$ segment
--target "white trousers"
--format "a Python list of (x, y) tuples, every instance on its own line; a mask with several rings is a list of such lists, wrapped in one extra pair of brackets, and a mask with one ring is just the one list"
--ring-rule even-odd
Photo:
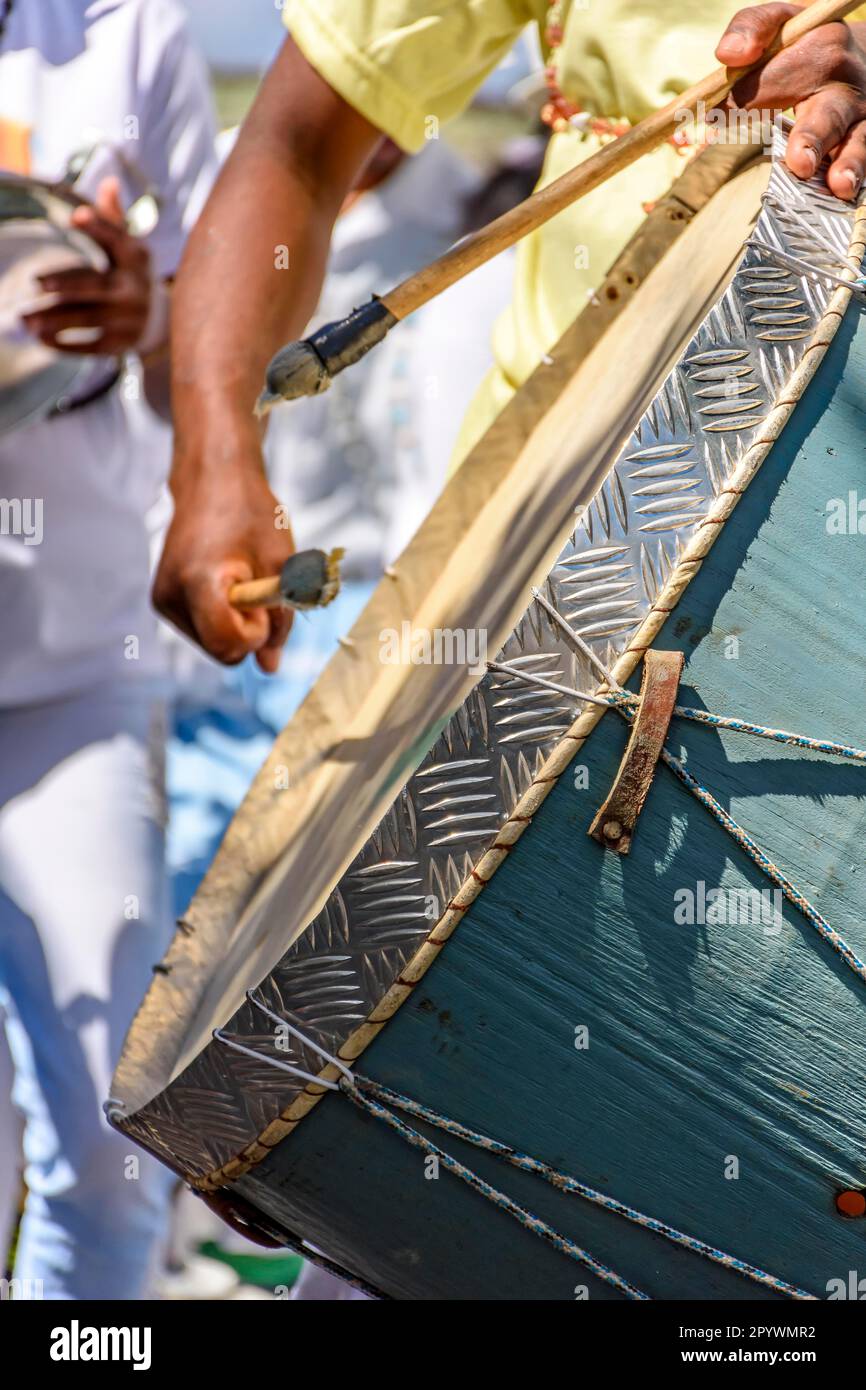
[[(7, 1010), (6, 1031), (14, 1069), (14, 1102), (24, 1118), (24, 1154), (28, 1196), (18, 1242), (15, 1277), (47, 1299), (134, 1299), (145, 1292), (165, 1218), (171, 1174), (107, 1125), (102, 1110), (126, 1030), (171, 936), (165, 888), (162, 765), (165, 714), (161, 701), (131, 685), (19, 709), (0, 709), (0, 1000)], [(8, 1170), (10, 1141), (7, 1134), (0, 1203), (14, 1181)]]

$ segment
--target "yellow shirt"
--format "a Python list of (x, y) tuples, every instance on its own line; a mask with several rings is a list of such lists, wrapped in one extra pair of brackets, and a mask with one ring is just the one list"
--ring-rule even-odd
[[(528, 23), (537, 23), (543, 41), (549, 0), (289, 0), (284, 9), (285, 24), (309, 61), (351, 105), (408, 151), (417, 151), (428, 138), (438, 138), (438, 124), (461, 112)], [(579, 313), (644, 215), (643, 205), (661, 198), (681, 170), (683, 155), (668, 142), (523, 240), (519, 246), (513, 303), (496, 324), (493, 347), (495, 365), (480, 386), (462, 430), (455, 458), (461, 459), (513, 393)], [(579, 0), (563, 0), (563, 39), (552, 57), (559, 88), (567, 98), (595, 115), (636, 121), (674, 97), (717, 65), (713, 51), (729, 19), (742, 5), (731, 0)], [(599, 136), (570, 128), (551, 137), (541, 181), (542, 186), (599, 149)]]

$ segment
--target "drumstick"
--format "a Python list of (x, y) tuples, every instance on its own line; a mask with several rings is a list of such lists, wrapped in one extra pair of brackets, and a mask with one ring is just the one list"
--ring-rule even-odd
[(336, 597), (340, 587), (339, 565), (345, 551), (339, 547), (329, 553), (316, 549), (297, 552), (286, 561), (279, 575), (237, 583), (229, 590), (229, 602), (241, 610), (260, 607), (290, 607), (301, 611), (327, 606)]
[(328, 388), (334, 376), (364, 356), (398, 322), (506, 248), (510, 246), (666, 140), (675, 131), (686, 113), (716, 106), (745, 74), (760, 67), (779, 51), (820, 26), (841, 19), (862, 4), (862, 0), (815, 0), (786, 23), (777, 39), (757, 63), (737, 70), (720, 67), (586, 160), (487, 225), (456, 243), (444, 254), (382, 296), (377, 296), (342, 320), (324, 326), (307, 339), (288, 344), (277, 353), (267, 368), (265, 386), (256, 405), (256, 413), (263, 416), (278, 402), (317, 394)]

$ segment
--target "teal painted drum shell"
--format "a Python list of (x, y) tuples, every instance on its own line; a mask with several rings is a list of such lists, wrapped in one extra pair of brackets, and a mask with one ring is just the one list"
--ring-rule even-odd
[[(628, 730), (611, 711), (587, 741), (522, 838), (413, 993), (356, 1064), (361, 1072), (482, 1133), (512, 1145), (649, 1214), (826, 1299), (855, 1273), (866, 1279), (866, 1219), (845, 1219), (834, 1208), (839, 1189), (866, 1186), (866, 987), (786, 902), (779, 921), (756, 924), (674, 920), (685, 892), (771, 888), (730, 837), (664, 768), (658, 769), (628, 859), (606, 852), (585, 833), (615, 774)], [(866, 321), (852, 305), (813, 383), (655, 644), (686, 654), (681, 703), (863, 748), (866, 744), (866, 533), (830, 534), (830, 499), (844, 499), (846, 517), (865, 494)], [(228, 1188), (390, 1297), (430, 1299), (608, 1299), (622, 1295), (541, 1241), (445, 1171), (433, 1177), (423, 1155), (339, 1095), (328, 1095), (272, 1154)], [(667, 743), (864, 959), (866, 767), (676, 720)], [(472, 1147), (419, 1125), (439, 1145), (655, 1299), (777, 1298), (776, 1294)]]

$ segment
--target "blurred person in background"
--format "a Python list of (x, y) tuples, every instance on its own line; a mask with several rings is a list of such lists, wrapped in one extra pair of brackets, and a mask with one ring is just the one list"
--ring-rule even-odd
[[(0, 975), (17, 1105), (24, 1116), (27, 1195), (13, 1274), (48, 1299), (130, 1299), (142, 1296), (163, 1223), (170, 1174), (107, 1127), (102, 1111), (122, 1039), (171, 933), (164, 864), (165, 677), (149, 599), (146, 512), (161, 484), (166, 458), (157, 457), (124, 355), (138, 354), (145, 392), (165, 410), (170, 287), (187, 232), (200, 209), (216, 169), (207, 76), (187, 36), (183, 11), (174, 0), (0, 0), (0, 168), (53, 181), (84, 165), (75, 189), (86, 201), (73, 220), (108, 256), (107, 271), (68, 269), (41, 276), (18, 311), (30, 335), (57, 351), (98, 354), (108, 369), (65, 409), (0, 437), (0, 497), (39, 499), (44, 515), (40, 544), (6, 532), (0, 538)], [(132, 169), (158, 201), (159, 221), (144, 241), (128, 232), (124, 218)], [(16, 1174), (0, 1173), (0, 1205), (7, 1209)]]

